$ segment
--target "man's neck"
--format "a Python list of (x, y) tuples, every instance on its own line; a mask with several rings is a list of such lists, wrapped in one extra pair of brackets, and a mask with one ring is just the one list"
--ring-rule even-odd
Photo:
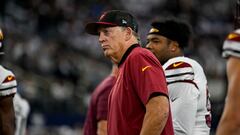
[(115, 58), (111, 57), (112, 61), (113, 61), (118, 64), (120, 64), (118, 63), (122, 60), (123, 56), (130, 47), (135, 44), (139, 44), (136, 42), (131, 42), (133, 43), (128, 43), (125, 45), (123, 47), (121, 51), (120, 53), (119, 51), (119, 56), (118, 54)]

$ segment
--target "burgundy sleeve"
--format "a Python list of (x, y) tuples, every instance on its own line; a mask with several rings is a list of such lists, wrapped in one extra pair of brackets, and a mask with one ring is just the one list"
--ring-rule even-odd
[(161, 65), (157, 58), (151, 54), (147, 52), (143, 52), (145, 53), (139, 53), (139, 54), (132, 57), (132, 59), (134, 59), (132, 63), (129, 63), (131, 80), (133, 82), (136, 92), (145, 106), (149, 99), (153, 94), (160, 95), (164, 95), (168, 96), (168, 93), (166, 79)]
[(107, 120), (108, 104), (108, 98), (111, 90), (115, 82), (114, 79), (109, 79), (106, 83), (105, 81), (105, 85), (103, 89), (104, 89), (99, 96), (97, 102), (97, 120)]

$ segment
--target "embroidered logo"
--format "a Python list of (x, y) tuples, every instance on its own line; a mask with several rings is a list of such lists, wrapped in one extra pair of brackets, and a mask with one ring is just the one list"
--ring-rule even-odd
[(174, 62), (173, 67), (177, 67), (181, 65), (182, 64), (184, 63), (182, 62), (177, 62), (179, 63), (175, 63)]
[(152, 66), (146, 66), (142, 68), (142, 72), (143, 72), (151, 67)]
[(122, 22), (122, 24), (127, 24), (127, 21), (123, 19)]
[(155, 28), (151, 28), (149, 32), (150, 33), (155, 33), (159, 32), (159, 30)]

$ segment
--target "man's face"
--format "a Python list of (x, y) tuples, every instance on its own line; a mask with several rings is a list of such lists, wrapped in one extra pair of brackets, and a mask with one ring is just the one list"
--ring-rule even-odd
[(99, 43), (100, 43), (106, 57), (111, 57), (109, 58), (115, 57), (113, 58), (117, 57), (122, 54), (124, 50), (123, 50), (125, 38), (125, 32), (123, 28), (119, 27), (115, 26), (117, 27), (100, 27), (99, 30)]
[(164, 64), (169, 58), (171, 52), (170, 51), (170, 45), (171, 41), (168, 39), (166, 37), (154, 34), (151, 34), (147, 36), (147, 42), (148, 40), (146, 47), (148, 49), (157, 57), (161, 64)]

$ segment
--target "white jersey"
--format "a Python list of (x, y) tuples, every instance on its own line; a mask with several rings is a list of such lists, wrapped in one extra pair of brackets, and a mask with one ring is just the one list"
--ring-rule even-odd
[(196, 61), (186, 57), (174, 57), (176, 58), (169, 59), (163, 66), (165, 73), (168, 85), (169, 92), (169, 96), (171, 108), (175, 135), (210, 135), (211, 117), (211, 107), (209, 99), (209, 94), (207, 88), (207, 82), (205, 74), (201, 66)]
[(223, 57), (228, 58), (226, 57), (232, 56), (239, 57), (240, 59), (240, 29), (238, 29), (234, 31), (229, 34), (224, 42), (223, 49), (223, 54), (222, 52)]
[(15, 94), (17, 90), (17, 84), (14, 74), (10, 71), (6, 69), (2, 66), (0, 64), (0, 96), (5, 96), (13, 94)]
[(30, 107), (28, 101), (24, 99), (17, 93), (18, 94), (15, 94), (13, 101), (14, 105), (15, 115), (15, 120), (16, 126), (15, 135), (25, 135), (26, 131), (27, 123), (27, 119), (30, 111)]

